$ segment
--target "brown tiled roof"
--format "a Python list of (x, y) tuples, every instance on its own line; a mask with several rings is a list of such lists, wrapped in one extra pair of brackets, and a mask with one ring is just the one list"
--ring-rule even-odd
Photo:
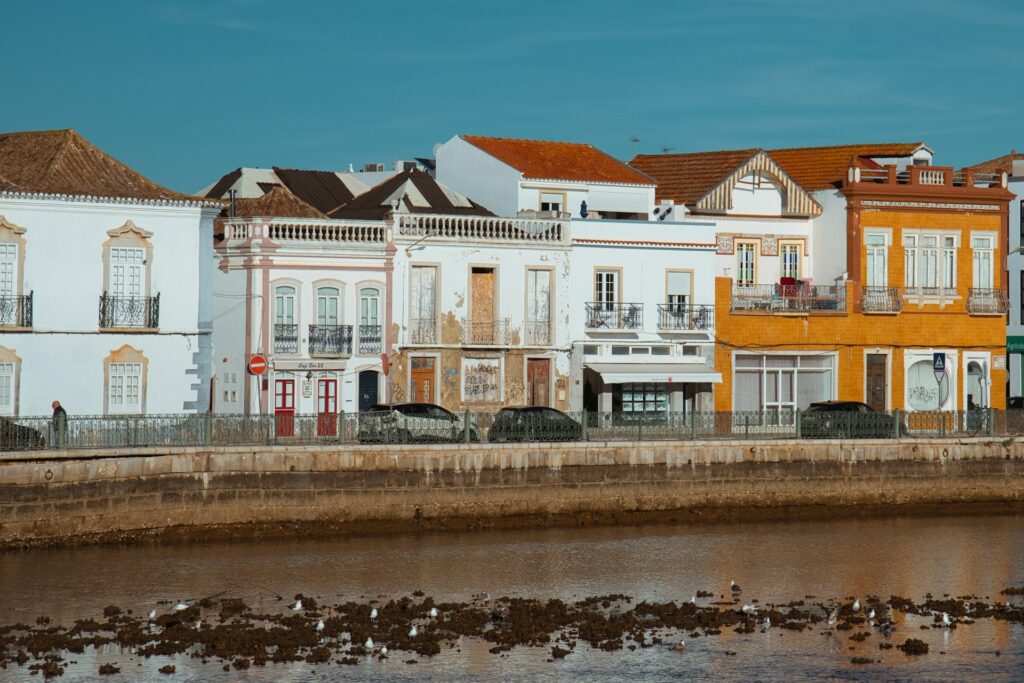
[(336, 174), (330, 171), (287, 169), (274, 166), (273, 170), (275, 174), (296, 196), (325, 214), (339, 206), (352, 200), (355, 196)]
[(243, 217), (289, 217), (326, 218), (325, 214), (312, 207), (283, 186), (277, 186), (259, 198), (245, 198), (236, 200), (236, 215)]
[(693, 204), (730, 174), (735, 169), (758, 152), (757, 148), (674, 154), (644, 155), (637, 155), (629, 164), (657, 180), (656, 200), (671, 199), (684, 204)]
[(1011, 175), (1013, 171), (1013, 161), (1019, 161), (1024, 160), (1024, 153), (1014, 151), (1009, 154), (985, 161), (979, 163), (969, 168), (981, 173), (997, 173), (1002, 172)]
[(491, 211), (467, 198), (466, 199), (470, 206), (460, 206), (453, 203), (442, 187), (432, 176), (418, 169), (412, 169), (398, 173), (329, 213), (330, 218), (365, 220), (378, 220), (386, 217), (394, 210), (388, 199), (406, 182), (410, 181), (430, 206), (419, 206), (412, 203), (407, 195), (403, 195), (401, 199), (408, 213), (486, 216), (494, 216)]
[(924, 145), (920, 142), (905, 143), (862, 144), (834, 146), (789, 148), (769, 150), (768, 154), (801, 186), (808, 192), (836, 187), (846, 179), (849, 167), (861, 157), (908, 157)]
[(229, 189), (242, 175), (242, 168), (239, 167), (221, 177), (205, 194), (206, 197), (218, 199), (223, 198), (225, 194)]
[(523, 173), (525, 178), (602, 182), (628, 184), (653, 185), (654, 181), (635, 169), (588, 144), (463, 135), (464, 140)]
[(197, 200), (201, 199), (176, 192), (155, 183), (96, 147), (73, 129), (20, 132), (0, 134), (0, 191), (157, 200)]

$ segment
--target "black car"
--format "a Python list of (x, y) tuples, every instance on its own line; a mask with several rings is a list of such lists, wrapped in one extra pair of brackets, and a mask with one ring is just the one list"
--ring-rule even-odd
[(894, 438), (897, 428), (901, 435), (907, 432), (902, 424), (897, 424), (898, 418), (889, 414), (878, 412), (863, 402), (834, 400), (811, 403), (801, 416), (801, 435), (805, 438), (825, 438), (829, 439), (852, 438)]
[(1007, 410), (1019, 410), (1024, 409), (1024, 397), (1011, 397), (1007, 399)]
[(5, 417), (0, 417), (0, 451), (11, 451), (40, 449), (45, 447), (45, 439), (39, 430), (16, 423), (15, 421)]
[(582, 439), (582, 426), (570, 416), (560, 411), (545, 407), (512, 407), (501, 409), (496, 415), (489, 432), (489, 442), (529, 441), (576, 441)]
[[(443, 442), (451, 443), (465, 441), (465, 425), (462, 417), (440, 406), (427, 403), (405, 403), (401, 404), (380, 404), (372, 406), (368, 411), (358, 415), (358, 438), (361, 443), (420, 443)], [(470, 441), (479, 441), (479, 432), (471, 417), (470, 424)]]

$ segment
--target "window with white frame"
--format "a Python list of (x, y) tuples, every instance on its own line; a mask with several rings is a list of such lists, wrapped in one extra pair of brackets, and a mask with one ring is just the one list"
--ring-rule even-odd
[(296, 291), (295, 287), (288, 285), (280, 285), (275, 288), (275, 292), (274, 319), (275, 325), (295, 325), (295, 307)]
[(756, 280), (756, 245), (751, 242), (737, 242), (735, 246), (737, 262), (737, 271), (736, 284), (742, 286), (750, 286), (755, 284)]
[(801, 246), (797, 243), (782, 243), (780, 247), (781, 271), (781, 277), (799, 280), (801, 276), (800, 262), (801, 258)]
[(834, 357), (830, 355), (775, 354), (771, 355), (738, 354), (735, 358), (734, 409), (741, 412), (752, 411), (766, 413), (768, 424), (792, 424), (797, 410), (803, 410), (814, 402), (834, 399)]
[(595, 300), (601, 309), (608, 310), (613, 310), (619, 298), (619, 272), (615, 270), (595, 270)]
[(334, 327), (339, 326), (340, 292), (338, 287), (324, 286), (317, 289), (317, 326)]
[(436, 336), (436, 293), (437, 289), (436, 274), (436, 266), (412, 266), (411, 271), (410, 310), (411, 344), (434, 343)]
[(888, 248), (886, 235), (879, 233), (868, 233), (865, 237), (867, 265), (867, 287), (888, 287)]
[(972, 287), (976, 289), (993, 289), (993, 238), (989, 236), (981, 237), (972, 237), (973, 268)]
[(908, 289), (937, 290), (941, 287), (948, 288), (955, 288), (956, 276), (956, 237), (930, 234), (913, 234), (904, 236), (905, 266), (904, 271), (905, 285)]
[(108, 368), (108, 412), (113, 413), (140, 413), (142, 408), (142, 363), (109, 363)]
[(542, 192), (540, 195), (540, 211), (548, 211), (561, 212), (564, 201), (564, 195), (560, 193), (550, 193)]
[(551, 305), (551, 271), (547, 269), (531, 269), (527, 269), (527, 343), (546, 345), (550, 343), (551, 329), (550, 309)]
[(0, 415), (10, 416), (15, 414), (15, 389), (16, 385), (15, 376), (15, 363), (0, 363)]
[(359, 325), (365, 327), (376, 327), (380, 325), (380, 290), (374, 287), (365, 287), (360, 289), (360, 316)]
[(20, 308), (14, 297), (18, 295), (18, 245), (14, 243), (0, 243), (0, 298), (5, 302), (0, 307), (0, 325), (14, 325), (19, 323)]
[(136, 247), (111, 247), (109, 251), (109, 274), (108, 293), (113, 297), (136, 298), (144, 296), (144, 287), (145, 249)]
[(942, 287), (946, 290), (953, 290), (955, 294), (956, 284), (956, 241), (954, 237), (946, 236), (942, 238), (943, 247), (942, 252)]
[(681, 312), (685, 310), (690, 301), (692, 282), (692, 273), (688, 271), (669, 271), (666, 275), (667, 303), (670, 311), (677, 312)]

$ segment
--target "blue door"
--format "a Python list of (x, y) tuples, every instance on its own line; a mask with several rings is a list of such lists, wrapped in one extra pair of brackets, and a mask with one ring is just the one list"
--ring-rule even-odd
[(372, 370), (366, 370), (359, 373), (358, 388), (359, 393), (358, 408), (359, 412), (364, 412), (374, 405), (378, 403), (379, 373)]

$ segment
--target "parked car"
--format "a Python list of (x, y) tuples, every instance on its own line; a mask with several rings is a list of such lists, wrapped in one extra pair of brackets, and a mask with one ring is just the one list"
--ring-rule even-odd
[[(896, 416), (879, 412), (862, 402), (833, 400), (811, 403), (801, 416), (801, 435), (805, 438), (890, 438), (894, 436), (898, 420)], [(899, 423), (898, 428), (901, 435), (906, 434), (906, 427)]]
[(45, 446), (45, 438), (39, 430), (20, 424), (6, 417), (0, 417), (0, 451), (10, 451), (40, 449)]
[[(372, 406), (370, 410), (359, 415), (358, 438), (361, 443), (401, 443), (460, 442), (465, 440), (465, 425), (462, 417), (440, 406), (427, 403), (405, 403), (401, 404), (380, 404)], [(479, 432), (475, 424), (470, 421), (470, 441), (479, 441)]]
[(563, 412), (548, 407), (508, 407), (500, 410), (495, 417), (489, 432), (488, 440), (492, 442), (507, 441), (574, 441), (582, 439), (582, 427), (579, 422)]

